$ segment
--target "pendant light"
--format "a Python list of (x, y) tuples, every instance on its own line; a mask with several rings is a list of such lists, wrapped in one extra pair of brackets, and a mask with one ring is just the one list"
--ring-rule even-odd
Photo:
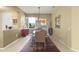
[(39, 14), (38, 15), (38, 19), (40, 22), (40, 7), (38, 7)]
[(36, 22), (36, 28), (39, 29), (41, 27), (40, 22), (40, 7), (37, 7), (38, 11), (38, 20)]

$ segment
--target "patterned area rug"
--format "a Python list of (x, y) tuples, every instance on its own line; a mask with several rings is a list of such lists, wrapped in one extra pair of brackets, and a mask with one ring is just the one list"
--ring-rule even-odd
[(32, 39), (29, 43), (29, 44), (24, 46), (24, 48), (20, 51), (23, 52), (60, 52), (58, 48), (56, 46), (50, 39), (49, 37), (46, 38), (45, 43), (43, 42), (35, 42), (35, 37), (32, 37)]

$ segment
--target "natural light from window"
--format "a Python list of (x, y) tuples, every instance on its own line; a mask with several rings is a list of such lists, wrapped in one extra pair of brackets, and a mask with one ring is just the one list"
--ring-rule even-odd
[(28, 22), (29, 28), (35, 28), (36, 22), (36, 17), (28, 17)]

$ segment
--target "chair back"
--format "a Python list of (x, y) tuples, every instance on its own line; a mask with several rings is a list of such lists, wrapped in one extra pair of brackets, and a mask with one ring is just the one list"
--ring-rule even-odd
[(45, 42), (45, 37), (47, 33), (45, 32), (47, 31), (41, 30), (36, 32), (35, 31), (35, 36), (36, 40), (34, 41), (39, 42)]

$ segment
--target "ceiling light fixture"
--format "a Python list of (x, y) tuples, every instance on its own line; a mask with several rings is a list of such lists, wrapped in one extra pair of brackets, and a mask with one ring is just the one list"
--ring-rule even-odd
[(37, 28), (41, 28), (40, 19), (40, 7), (38, 7), (38, 17), (37, 24)]
[(38, 19), (39, 21), (40, 19), (40, 7), (38, 7), (39, 14)]

